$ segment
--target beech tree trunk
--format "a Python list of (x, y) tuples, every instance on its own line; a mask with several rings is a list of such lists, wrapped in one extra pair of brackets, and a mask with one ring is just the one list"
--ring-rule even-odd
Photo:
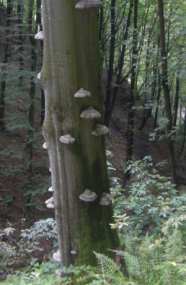
[[(61, 266), (68, 266), (72, 263), (77, 264), (95, 264), (93, 250), (108, 254), (107, 248), (118, 248), (119, 242), (117, 232), (110, 228), (113, 214), (112, 205), (102, 207), (99, 202), (103, 192), (109, 192), (108, 176), (107, 171), (105, 148), (105, 142), (103, 136), (95, 137), (91, 133), (97, 123), (103, 123), (103, 114), (104, 110), (100, 60), (97, 9), (87, 9), (79, 10), (74, 8), (78, 0), (42, 0), (44, 42), (44, 60), (41, 72), (41, 80), (45, 96), (45, 117), (43, 125), (43, 134), (48, 147), (48, 152), (51, 170), (52, 185), (54, 190), (54, 201), (61, 261)], [(101, 115), (101, 119), (82, 119), (80, 115), (88, 106), (93, 106)], [(97, 193), (97, 199), (92, 202), (84, 202), (78, 198), (87, 189)], [(74, 94), (82, 87), (91, 93), (91, 97), (82, 99), (74, 97)], [(58, 138), (69, 133), (76, 140), (74, 144), (62, 144)], [(76, 251), (77, 255), (71, 255), (72, 250)]]

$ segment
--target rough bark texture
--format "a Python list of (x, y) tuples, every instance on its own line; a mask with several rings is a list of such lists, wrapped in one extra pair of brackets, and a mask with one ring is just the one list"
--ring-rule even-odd
[[(103, 94), (102, 90), (100, 56), (98, 37), (97, 9), (91, 9), (79, 10), (75, 9), (76, 0), (42, 0), (44, 40), (44, 60), (41, 75), (41, 79), (45, 97), (45, 118), (43, 126), (43, 134), (48, 146), (49, 159), (52, 172), (52, 185), (54, 189), (54, 201), (61, 261), (61, 266), (67, 266), (71, 263), (78, 264), (95, 264), (93, 250), (106, 253), (108, 248), (115, 248), (119, 245), (118, 234), (108, 226), (112, 219), (112, 206), (100, 206), (99, 201), (103, 192), (109, 192), (104, 139), (103, 137), (95, 137), (91, 133), (96, 123), (103, 123)], [(88, 120), (80, 118), (81, 112), (91, 105), (101, 113), (101, 118), (96, 120)], [(97, 199), (93, 202), (84, 202), (79, 199), (79, 195), (87, 188), (97, 193)], [(82, 87), (92, 93), (91, 97), (82, 99), (74, 98), (74, 94)], [(76, 140), (74, 144), (70, 145), (63, 144), (59, 141), (60, 135), (71, 134)], [(73, 257), (70, 252), (73, 250), (77, 251), (77, 255)]]

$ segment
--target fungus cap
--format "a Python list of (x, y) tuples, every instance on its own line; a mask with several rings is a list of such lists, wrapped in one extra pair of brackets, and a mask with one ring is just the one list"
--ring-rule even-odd
[(91, 96), (91, 93), (83, 88), (81, 88), (75, 93), (74, 97), (76, 98), (80, 98), (89, 97)]
[(60, 251), (57, 251), (57, 252), (53, 254), (53, 259), (58, 262), (62, 261), (61, 260), (60, 255)]
[(54, 203), (49, 203), (45, 205), (47, 206), (45, 207), (53, 209), (54, 207)]
[(101, 116), (101, 114), (95, 109), (91, 106), (90, 106), (81, 113), (80, 117), (84, 119), (91, 119), (100, 118)]
[(103, 206), (106, 206), (110, 204), (110, 201), (104, 197), (103, 196), (100, 200), (99, 204)]
[(82, 0), (78, 2), (75, 6), (76, 9), (80, 9), (91, 8), (97, 8), (101, 6), (102, 6), (102, 2), (99, 0)]
[(109, 193), (103, 192), (102, 194), (102, 198), (106, 198), (107, 200), (111, 202), (112, 201), (112, 197)]
[(43, 147), (45, 149), (47, 149), (49, 146), (50, 145), (46, 142), (44, 142)]
[(111, 151), (107, 150), (106, 151), (106, 157), (109, 158), (113, 158), (113, 153)]
[(98, 123), (97, 123), (94, 129), (91, 133), (92, 135), (97, 136), (103, 136), (108, 134), (109, 133), (109, 129), (105, 126)]
[(38, 32), (35, 36), (35, 39), (39, 40), (43, 40), (44, 39), (43, 32), (44, 31), (42, 31)]
[(55, 274), (61, 276), (61, 274), (62, 274), (60, 269), (56, 269), (55, 272)]
[(53, 192), (54, 191), (52, 186), (49, 188), (48, 189), (49, 192)]
[(74, 138), (69, 134), (62, 136), (58, 139), (63, 143), (66, 144), (73, 144), (75, 142), (75, 138)]
[(52, 197), (45, 201), (46, 204), (53, 203), (54, 202), (54, 198)]
[(79, 196), (80, 200), (87, 202), (91, 202), (95, 200), (97, 198), (97, 194), (96, 193), (91, 191), (92, 190), (87, 189)]

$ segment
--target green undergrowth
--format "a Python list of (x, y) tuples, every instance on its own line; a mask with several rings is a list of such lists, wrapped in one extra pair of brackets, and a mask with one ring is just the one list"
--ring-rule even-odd
[[(53, 262), (50, 255), (50, 261), (40, 264), (36, 263), (33, 267), (28, 267), (26, 271), (10, 274), (4, 284), (24, 284), (110, 284), (159, 285), (181, 285), (186, 284), (186, 222), (186, 195), (183, 188), (180, 192), (174, 189), (174, 185), (171, 184), (170, 179), (160, 175), (159, 171), (164, 164), (154, 165), (150, 157), (146, 157), (141, 161), (130, 162), (125, 171), (130, 171), (132, 178), (127, 190), (124, 190), (118, 186), (110, 190), (113, 197), (114, 213), (115, 223), (110, 226), (118, 229), (122, 246), (120, 251), (114, 251), (115, 257), (115, 261), (105, 255), (95, 252), (98, 266), (94, 268), (90, 266), (86, 266), (63, 268), (59, 270), (66, 277), (55, 276), (55, 271), (60, 265)], [(25, 231), (26, 236), (32, 240), (31, 235)]]

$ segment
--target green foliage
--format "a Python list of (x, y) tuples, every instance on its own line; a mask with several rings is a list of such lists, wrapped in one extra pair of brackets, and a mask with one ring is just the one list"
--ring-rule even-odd
[[(98, 267), (84, 266), (75, 267), (71, 265), (68, 269), (64, 267), (59, 271), (64, 274), (64, 277), (57, 276), (53, 273), (57, 269), (58, 265), (52, 261), (40, 264), (36, 264), (33, 268), (29, 267), (24, 273), (17, 272), (13, 275), (9, 275), (7, 279), (4, 283), (10, 285), (13, 279), (15, 284), (54, 284), (104, 284), (116, 284), (147, 285), (151, 284), (156, 285), (184, 285), (186, 278), (186, 265), (185, 261), (186, 249), (185, 245), (186, 225), (186, 194), (177, 195), (177, 192), (171, 184), (169, 180), (159, 174), (155, 168), (150, 157), (146, 157), (141, 161), (135, 161), (129, 163), (126, 170), (131, 170), (132, 180), (127, 193), (121, 189), (113, 190), (115, 196), (115, 215), (116, 223), (111, 227), (118, 227), (120, 234), (122, 243), (124, 243), (125, 251), (115, 251), (115, 255), (124, 258), (129, 277), (125, 276), (122, 270), (122, 266), (117, 265), (113, 260), (102, 254), (94, 252), (98, 262)], [(27, 253), (32, 253), (32, 247), (38, 249), (37, 241), (42, 240), (46, 241), (51, 239), (56, 240), (56, 232), (55, 223), (53, 219), (37, 221), (31, 229), (22, 231), (21, 236), (21, 240), (25, 243)], [(1, 253), (3, 246), (6, 252), (6, 258), (12, 258), (17, 252), (14, 247), (1, 243)], [(11, 226), (2, 232), (8, 237), (14, 234), (14, 230)], [(156, 167), (162, 167), (165, 161), (156, 165)]]
[(22, 272), (18, 271), (13, 274), (8, 275), (7, 280), (4, 281), (3, 284), (7, 284), (12, 285), (10, 284), (19, 285), (44, 285), (42, 284), (49, 285), (57, 285), (61, 284), (62, 280), (63, 279), (59, 276), (55, 274), (55, 270), (58, 268), (58, 264), (53, 261), (49, 261), (51, 262), (42, 263), (40, 266), (37, 262), (33, 267), (34, 268), (29, 267), (25, 270)]
[[(142, 233), (148, 229), (153, 229), (153, 232), (159, 231), (164, 222), (166, 217), (170, 216), (172, 213), (172, 209), (168, 205), (174, 202), (170, 199), (173, 199), (177, 193), (169, 178), (160, 175), (157, 170), (153, 166), (152, 161), (150, 157), (145, 157), (143, 161), (139, 161), (129, 162), (127, 166), (125, 171), (130, 171), (132, 177), (131, 182), (127, 191), (122, 191), (121, 195), (115, 199), (115, 212), (116, 216), (119, 215), (118, 217), (120, 226), (121, 215), (125, 214), (124, 219), (128, 224), (128, 228), (137, 232)], [(181, 203), (181, 201), (178, 196), (177, 198), (173, 200), (178, 204), (178, 199)]]
[[(135, 161), (129, 163), (126, 170), (130, 170), (133, 177), (126, 196), (121, 196), (115, 199), (116, 207), (116, 223), (111, 227), (116, 227), (120, 229), (121, 239), (125, 244), (125, 251), (116, 253), (124, 257), (130, 277), (137, 284), (159, 284), (163, 285), (184, 284), (186, 279), (185, 248), (185, 241), (184, 237), (186, 233), (186, 226), (185, 222), (186, 216), (186, 197), (185, 193), (178, 195), (170, 181), (164, 177), (160, 176), (154, 167), (150, 157), (146, 157), (141, 161)], [(163, 163), (156, 165), (156, 167), (163, 167)]]
[(51, 218), (44, 220), (40, 220), (34, 223), (33, 227), (30, 229), (22, 230), (20, 235), (16, 234), (15, 236), (14, 233), (15, 229), (11, 227), (5, 228), (4, 230), (0, 229), (0, 236), (6, 238), (8, 242), (0, 242), (0, 257), (4, 265), (12, 265), (12, 266), (18, 262), (22, 259), (26, 258), (25, 264), (28, 264), (29, 261), (28, 256), (31, 260), (35, 255), (33, 254), (46, 250), (46, 247), (52, 250), (52, 247), (57, 245), (57, 232), (55, 220)]
[(50, 241), (50, 243), (55, 243), (56, 245), (57, 239), (57, 232), (55, 220), (53, 218), (49, 218), (45, 220), (38, 220), (40, 221), (34, 223), (34, 226), (30, 229), (22, 230), (20, 236), (21, 240), (19, 243), (20, 248), (20, 252), (25, 252), (31, 253), (37, 250), (42, 251), (44, 250), (41, 246), (41, 240), (43, 245), (46, 241)]

